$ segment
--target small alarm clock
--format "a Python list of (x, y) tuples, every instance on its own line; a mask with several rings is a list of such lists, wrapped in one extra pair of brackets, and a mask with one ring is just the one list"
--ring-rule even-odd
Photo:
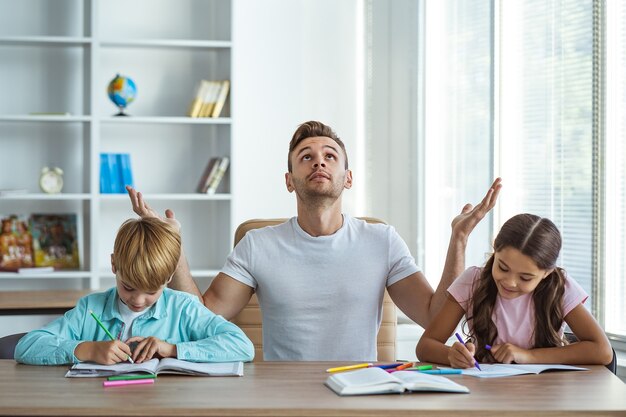
[(52, 194), (61, 192), (63, 185), (63, 172), (61, 168), (55, 167), (51, 168), (47, 167), (43, 167), (41, 172), (40, 181), (39, 179), (40, 188), (46, 193)]

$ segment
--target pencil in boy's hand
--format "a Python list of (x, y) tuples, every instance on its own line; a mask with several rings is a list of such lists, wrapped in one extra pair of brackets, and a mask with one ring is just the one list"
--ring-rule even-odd
[[(97, 323), (104, 331), (109, 337), (110, 339), (114, 341), (116, 340), (106, 327), (103, 324), (93, 311), (94, 310), (89, 310), (91, 316), (95, 319)], [(135, 363), (129, 355), (127, 359), (130, 363)]]
[[(462, 338), (457, 331), (455, 334), (456, 337), (463, 346), (467, 346), (466, 345)], [(476, 368), (480, 371), (482, 371), (478, 363), (479, 362), (474, 359), (474, 364)]]

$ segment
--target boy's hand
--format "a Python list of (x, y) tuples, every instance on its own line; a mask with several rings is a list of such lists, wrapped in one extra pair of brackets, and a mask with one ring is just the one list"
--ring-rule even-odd
[(141, 363), (151, 359), (154, 357), (160, 358), (171, 357), (177, 357), (177, 352), (176, 345), (170, 344), (152, 336), (146, 338), (139, 336), (128, 338), (127, 343), (130, 344), (137, 342), (137, 344), (133, 352), (132, 356), (135, 363)]
[(99, 363), (99, 364), (110, 365), (126, 361), (131, 354), (130, 347), (126, 344), (119, 340), (113, 341), (81, 342), (76, 348), (74, 353), (77, 358), (82, 361), (89, 361)]
[(469, 342), (464, 346), (461, 342), (455, 342), (450, 348), (448, 352), (448, 358), (450, 365), (454, 368), (470, 368), (474, 367), (475, 360), (474, 357), (475, 351), (475, 347), (473, 343)]
[(509, 343), (504, 343), (506, 344), (492, 346), (491, 351), (492, 355), (495, 359), (498, 362), (506, 364), (515, 363), (533, 363), (530, 351), (519, 347)]

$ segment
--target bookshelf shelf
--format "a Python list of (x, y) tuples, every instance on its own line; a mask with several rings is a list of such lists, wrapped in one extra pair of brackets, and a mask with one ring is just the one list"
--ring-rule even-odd
[(173, 117), (102, 117), (99, 119), (102, 123), (121, 124), (181, 124), (204, 125), (228, 125), (232, 123), (230, 117), (210, 118)]
[[(182, 193), (178, 194), (144, 194), (144, 198), (148, 201), (222, 201), (228, 201), (232, 199), (232, 195), (224, 193), (208, 194), (193, 193), (185, 194)], [(100, 198), (103, 200), (119, 201), (123, 201), (124, 203), (128, 203), (128, 196), (125, 194), (101, 194)]]
[(91, 122), (92, 118), (90, 116), (56, 115), (0, 115), (0, 122), (62, 122), (67, 123), (76, 122), (78, 123)]
[(154, 47), (159, 48), (189, 48), (212, 49), (229, 49), (233, 45), (228, 41), (213, 41), (191, 40), (178, 40), (156, 39), (147, 39), (145, 40), (105, 40), (100, 43), (100, 47), (122, 47), (131, 48), (135, 47), (146, 48)]
[(91, 38), (79, 37), (49, 36), (10, 36), (6, 37), (0, 37), (0, 45), (9, 45), (40, 46), (44, 45), (53, 46), (90, 46), (92, 42)]
[(61, 193), (57, 194), (29, 193), (24, 194), (20, 194), (6, 195), (0, 196), (0, 201), (1, 199), (8, 200), (45, 200), (49, 201), (62, 200), (67, 200), (71, 201), (78, 200), (89, 200), (92, 198), (90, 194), (73, 194), (67, 193), (65, 194)]
[[(214, 278), (230, 251), (233, 233), (231, 183), (228, 172), (213, 195), (194, 193), (209, 159), (216, 157), (232, 157), (232, 124), (230, 99), (225, 104), (220, 118), (190, 118), (186, 114), (200, 80), (230, 80), (232, 72), (231, 0), (138, 0), (131, 2), (120, 0), (25, 0), (18, 2), (0, 2), (0, 61), (13, 64), (0, 66), (0, 78), (11, 81), (5, 88), (5, 96), (15, 98), (0, 103), (0, 151), (5, 158), (0, 166), (0, 215), (44, 213), (77, 213), (81, 269), (37, 274), (0, 273), (0, 290), (37, 290), (37, 280), (45, 280), (45, 286), (63, 289), (76, 287), (77, 280), (84, 289), (108, 288), (113, 282), (113, 275), (108, 271), (115, 233), (126, 218), (134, 217), (127, 194), (100, 194), (100, 153), (130, 154), (134, 185), (160, 214), (170, 207), (184, 226), (183, 242), (193, 276), (202, 279)], [(107, 96), (106, 88), (117, 73), (132, 78), (137, 86), (137, 96), (126, 110), (130, 117), (113, 117), (117, 110)], [(60, 194), (43, 194), (39, 188), (39, 177), (43, 166), (59, 167), (63, 170), (64, 188)]]
[(38, 273), (28, 273), (24, 274), (12, 272), (0, 272), (0, 280), (4, 280), (9, 279), (14, 280), (31, 279), (81, 279), (90, 278), (91, 274), (91, 271), (54, 271), (56, 272)]

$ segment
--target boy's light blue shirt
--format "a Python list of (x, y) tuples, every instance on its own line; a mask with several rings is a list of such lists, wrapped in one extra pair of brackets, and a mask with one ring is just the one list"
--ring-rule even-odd
[[(214, 362), (251, 361), (254, 356), (254, 348), (252, 343), (240, 328), (212, 312), (199, 302), (198, 298), (190, 294), (165, 288), (157, 302), (133, 322), (131, 336), (156, 337), (168, 343), (176, 345), (178, 359), (196, 362)], [(124, 324), (117, 305), (117, 291), (115, 287), (105, 292), (88, 295), (80, 299), (75, 307), (41, 329), (30, 332), (19, 341), (15, 351), (15, 360), (22, 363), (38, 365), (55, 365), (81, 362), (73, 355), (77, 345), (85, 341), (104, 341), (111, 340), (88, 311), (92, 310), (116, 339), (122, 334)]]

